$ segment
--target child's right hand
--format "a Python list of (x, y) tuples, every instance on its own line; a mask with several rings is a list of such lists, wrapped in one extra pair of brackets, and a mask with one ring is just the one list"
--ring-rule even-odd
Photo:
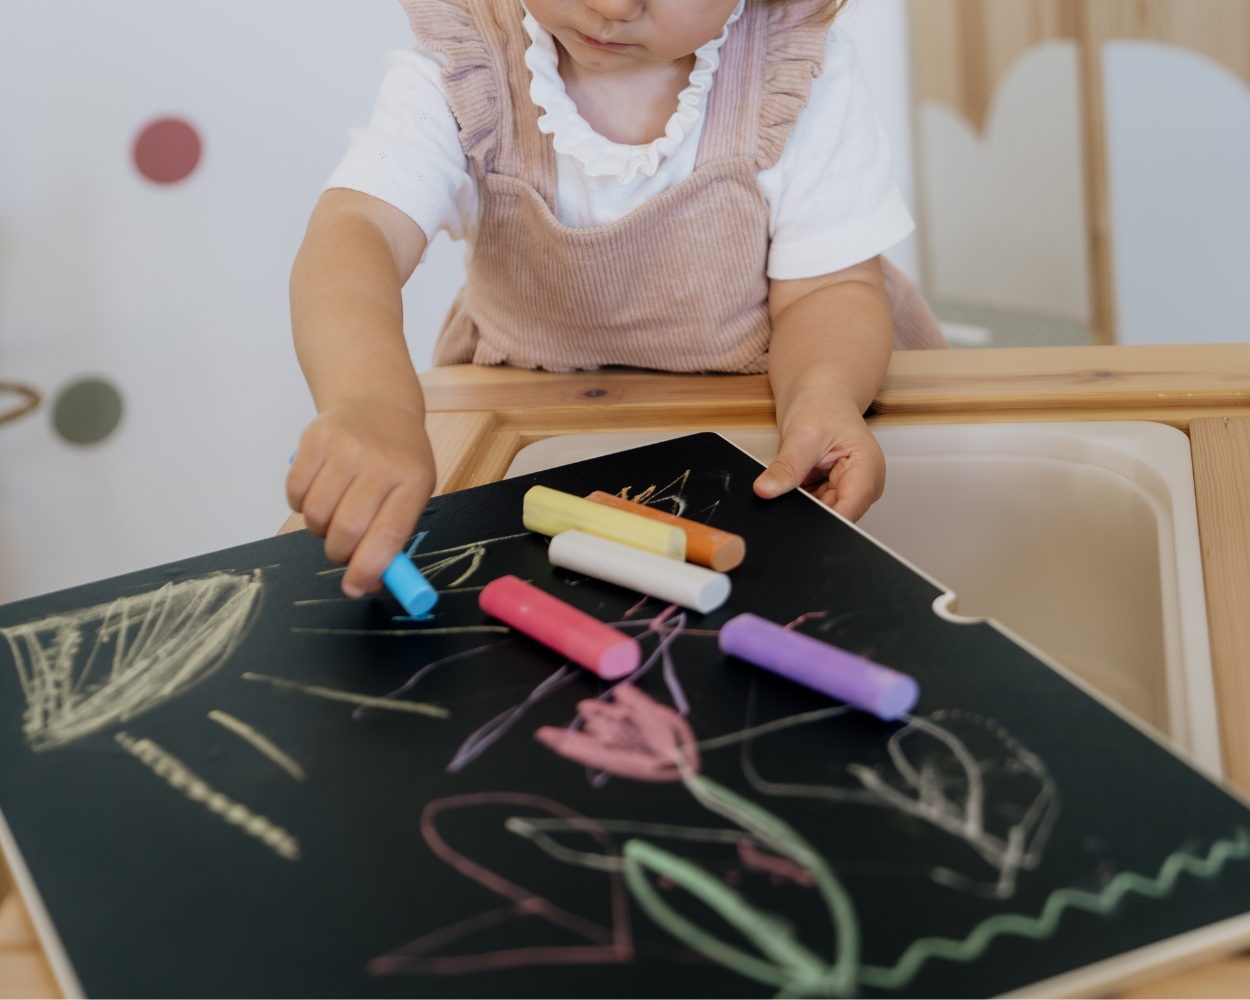
[(303, 513), (310, 533), (325, 538), (325, 553), (335, 563), (350, 563), (342, 579), (342, 591), (351, 598), (379, 590), (381, 576), (410, 535), (435, 485), (435, 464), (422, 415), (408, 408), (369, 400), (347, 400), (328, 407), (304, 430), (285, 485), (291, 509)]

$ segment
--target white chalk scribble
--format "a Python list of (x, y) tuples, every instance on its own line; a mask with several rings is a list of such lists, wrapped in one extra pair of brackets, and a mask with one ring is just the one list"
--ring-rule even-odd
[[(846, 768), (862, 787), (786, 784), (767, 781), (757, 770), (750, 750), (751, 740), (743, 740), (742, 766), (749, 783), (766, 795), (885, 806), (916, 817), (967, 843), (998, 874), (991, 883), (939, 866), (930, 875), (939, 884), (992, 899), (1010, 899), (1015, 893), (1018, 873), (1037, 868), (1059, 810), (1058, 789), (1044, 762), (992, 720), (964, 711), (942, 710), (925, 717), (905, 716), (907, 724), (893, 733), (888, 743), (889, 767), (849, 763)], [(714, 747), (728, 744), (730, 740), (790, 725), (791, 718), (708, 742)], [(819, 712), (793, 718), (815, 720)], [(965, 730), (963, 740), (954, 731), (955, 727)], [(975, 753), (967, 741), (977, 744)]]
[(120, 597), (109, 603), (53, 615), (18, 626), (0, 629), (11, 648), (27, 703), (22, 731), (34, 750), (58, 748), (116, 723), (127, 721), (179, 695), (215, 672), (244, 638), (260, 606), (263, 589), (261, 570), (244, 573), (224, 571), (166, 584), (151, 592)]
[(125, 750), (143, 763), (171, 787), (185, 795), (190, 800), (201, 803), (210, 811), (263, 843), (281, 857), (290, 861), (298, 861), (301, 855), (299, 841), (285, 829), (214, 789), (190, 770), (177, 758), (149, 739), (135, 739), (124, 731), (115, 734), (115, 739)]
[(297, 781), (304, 781), (306, 777), (304, 769), (295, 759), (280, 748), (264, 735), (251, 726), (234, 716), (221, 710), (213, 709), (206, 714), (209, 719), (238, 736), (285, 771)]
[(241, 675), (242, 680), (268, 683), (279, 689), (289, 690), (329, 700), (344, 702), (370, 708), (424, 715), (441, 719), (449, 717), (450, 713), (446, 709), (426, 703), (363, 695), (357, 693), (294, 681), (267, 675), (246, 672)]

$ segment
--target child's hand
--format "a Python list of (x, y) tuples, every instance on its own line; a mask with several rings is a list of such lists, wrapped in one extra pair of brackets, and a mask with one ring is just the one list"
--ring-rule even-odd
[(435, 468), (432, 450), (420, 415), (409, 408), (370, 401), (349, 400), (326, 408), (305, 430), (287, 478), (287, 497), (292, 509), (303, 513), (311, 534), (325, 538), (325, 554), (336, 563), (350, 563), (342, 581), (343, 592), (354, 598), (380, 589), (380, 577), (411, 533), (435, 485)]
[(816, 497), (852, 522), (857, 521), (883, 493), (886, 470), (885, 458), (852, 399), (826, 387), (812, 387), (800, 390), (786, 410), (780, 428), (780, 448), (777, 458), (756, 480), (754, 488), (757, 495), (769, 500), (799, 486), (807, 487)]

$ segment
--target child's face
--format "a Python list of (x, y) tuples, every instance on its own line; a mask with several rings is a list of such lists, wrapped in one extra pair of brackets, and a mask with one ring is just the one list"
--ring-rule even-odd
[(526, 7), (539, 23), (556, 37), (572, 59), (585, 68), (596, 70), (624, 69), (637, 63), (677, 61), (687, 57), (719, 34), (736, 6), (737, 0), (524, 0)]

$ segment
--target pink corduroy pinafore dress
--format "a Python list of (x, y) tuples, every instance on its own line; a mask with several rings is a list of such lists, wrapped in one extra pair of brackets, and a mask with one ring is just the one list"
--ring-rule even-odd
[[(442, 77), (464, 151), (477, 177), (482, 202), (480, 228), (463, 287), (445, 323), (434, 354), (435, 366), (471, 362), (565, 371), (620, 365), (680, 372), (766, 373), (771, 327), (768, 310), (769, 209), (756, 174), (776, 164), (823, 65), (828, 25), (810, 22), (810, 3), (749, 0), (722, 48), (693, 174), (611, 225), (582, 229), (565, 227), (556, 216), (556, 158), (550, 137), (538, 131), (539, 110), (529, 98), (530, 73), (523, 60), (529, 41), (519, 0), (401, 0), (418, 40), (449, 60)], [(939, 327), (913, 283), (884, 260), (897, 348), (945, 347)]]

